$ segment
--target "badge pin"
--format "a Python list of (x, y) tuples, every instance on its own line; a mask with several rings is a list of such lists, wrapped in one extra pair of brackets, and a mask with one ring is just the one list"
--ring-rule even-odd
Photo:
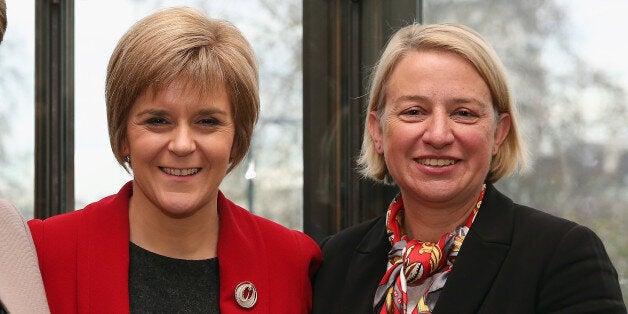
[(238, 284), (235, 289), (235, 298), (238, 305), (245, 309), (249, 309), (253, 307), (256, 303), (257, 299), (257, 292), (255, 287), (253, 283), (246, 281)]

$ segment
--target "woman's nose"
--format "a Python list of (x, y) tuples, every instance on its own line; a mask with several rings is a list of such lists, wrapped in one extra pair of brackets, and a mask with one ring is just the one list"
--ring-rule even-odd
[(425, 143), (432, 146), (436, 148), (442, 148), (454, 142), (454, 136), (452, 130), (452, 122), (447, 113), (441, 112), (435, 112), (427, 119), (425, 127), (426, 128), (423, 134), (422, 139)]
[(173, 135), (168, 148), (170, 151), (179, 156), (184, 156), (189, 154), (196, 149), (196, 144), (192, 132), (189, 127), (180, 126), (173, 130)]

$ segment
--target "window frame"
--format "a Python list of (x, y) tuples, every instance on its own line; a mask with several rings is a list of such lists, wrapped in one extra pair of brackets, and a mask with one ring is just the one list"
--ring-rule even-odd
[(35, 28), (35, 176), (35, 196), (34, 217), (41, 219), (73, 210), (74, 196), (74, 0), (37, 0), (35, 6), (36, 23)]
[(356, 161), (361, 145), (364, 115), (363, 110), (367, 102), (369, 72), (389, 37), (400, 27), (422, 19), (422, 0), (398, 0), (394, 1), (372, 0), (309, 0), (303, 2), (303, 77), (304, 85), (303, 89), (304, 209), (304, 231), (318, 241), (342, 229), (368, 219), (381, 215), (396, 192), (395, 188), (378, 184), (362, 179), (356, 171)]

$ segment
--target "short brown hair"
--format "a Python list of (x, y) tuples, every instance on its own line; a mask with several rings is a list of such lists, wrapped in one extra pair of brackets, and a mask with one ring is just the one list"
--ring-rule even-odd
[(390, 40), (375, 67), (372, 74), (362, 147), (358, 163), (361, 173), (366, 177), (386, 183), (393, 183), (393, 179), (390, 175), (383, 156), (377, 152), (368, 130), (368, 117), (370, 112), (377, 112), (380, 117), (385, 105), (386, 85), (391, 73), (398, 62), (410, 52), (426, 50), (436, 50), (452, 52), (457, 54), (469, 61), (476, 69), (490, 90), (494, 108), (497, 113), (509, 113), (511, 122), (510, 129), (498, 152), (493, 158), (486, 178), (486, 182), (495, 182), (504, 176), (510, 173), (519, 166), (524, 167), (526, 154), (518, 129), (516, 107), (508, 83), (506, 72), (499, 58), (490, 45), (475, 31), (468, 27), (458, 24), (442, 24), (422, 25), (415, 23), (399, 29)]
[(208, 18), (201, 12), (192, 8), (178, 7), (156, 12), (138, 21), (125, 33), (116, 46), (108, 65), (106, 81), (106, 106), (110, 141), (113, 152), (118, 162), (124, 166), (123, 150), (126, 139), (126, 124), (131, 107), (139, 96), (150, 88), (156, 92), (167, 87), (176, 80), (182, 78), (188, 83), (197, 87), (204, 93), (213, 90), (222, 84), (226, 85), (235, 124), (234, 147), (229, 172), (243, 159), (247, 152), (251, 141), (253, 129), (259, 114), (259, 106), (258, 69), (253, 51), (249, 43), (237, 28), (227, 21)]

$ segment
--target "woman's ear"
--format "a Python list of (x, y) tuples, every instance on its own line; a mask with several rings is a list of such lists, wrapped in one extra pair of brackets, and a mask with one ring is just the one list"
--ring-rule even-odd
[(494, 143), (492, 151), (492, 155), (495, 156), (498, 152), (501, 145), (506, 138), (509, 133), (510, 128), (511, 124), (511, 119), (509, 113), (501, 113), (498, 120), (494, 135)]
[(381, 119), (377, 115), (376, 111), (371, 111), (368, 118), (367, 123), (367, 128), (372, 140), (376, 150), (378, 154), (383, 154), (383, 131), (381, 123)]
[(122, 139), (122, 140), (120, 144), (121, 150), (121, 156), (129, 156), (130, 154), (130, 149), (128, 143), (126, 139)]

